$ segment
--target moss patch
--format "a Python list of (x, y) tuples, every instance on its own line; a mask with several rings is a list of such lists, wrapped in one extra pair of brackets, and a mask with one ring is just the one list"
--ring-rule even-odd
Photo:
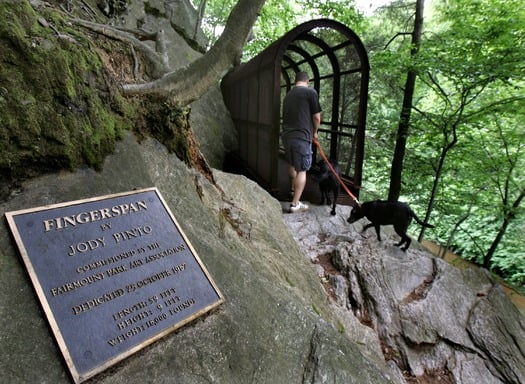
[(29, 176), (59, 169), (73, 169), (83, 164), (99, 170), (106, 155), (113, 151), (116, 140), (122, 136), (123, 129), (130, 125), (129, 111), (133, 110), (119, 95), (89, 36), (82, 33), (67, 23), (62, 14), (45, 7), (39, 14), (25, 1), (5, 1), (0, 3), (0, 14), (5, 22), (0, 23), (0, 120), (0, 174), (2, 181), (0, 193), (5, 193), (9, 185)]

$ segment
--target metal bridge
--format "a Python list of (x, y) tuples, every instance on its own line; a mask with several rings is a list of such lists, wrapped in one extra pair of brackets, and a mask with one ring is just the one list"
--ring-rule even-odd
[[(235, 68), (224, 77), (221, 86), (224, 99), (238, 133), (238, 150), (229, 156), (230, 166), (233, 162), (236, 168), (256, 181), (278, 199), (287, 197), (290, 186), (280, 138), (282, 119), (281, 107), (283, 98), (293, 85), (296, 71), (308, 71), (314, 87), (319, 94), (322, 108), (319, 140), (325, 153), (340, 165), (343, 179), (351, 191), (358, 197), (362, 175), (369, 75), (369, 64), (366, 51), (358, 36), (351, 29), (336, 21), (325, 19), (318, 19), (301, 24), (276, 41), (252, 60)], [(320, 197), (316, 183), (314, 167), (309, 173), (303, 200), (314, 202)], [(320, 159), (314, 145), (314, 162)], [(351, 204), (350, 198), (339, 202)]]

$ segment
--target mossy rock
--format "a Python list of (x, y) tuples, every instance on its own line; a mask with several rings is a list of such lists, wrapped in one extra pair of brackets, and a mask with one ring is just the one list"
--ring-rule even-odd
[(0, 171), (4, 192), (7, 185), (29, 176), (59, 169), (73, 169), (84, 164), (99, 170), (106, 155), (113, 151), (116, 140), (122, 136), (123, 129), (130, 125), (133, 107), (120, 97), (117, 87), (113, 83), (90, 37), (72, 26), (62, 14), (51, 8), (41, 8), (38, 14), (27, 1), (7, 1), (0, 2), (0, 13), (4, 20), (0, 25), (0, 141)]
[[(8, 0), (0, 3), (0, 15), (6, 21), (0, 25), (0, 142), (0, 198), (5, 197), (19, 181), (33, 176), (64, 169), (73, 170), (83, 165), (100, 170), (107, 155), (113, 152), (116, 141), (122, 138), (124, 129), (130, 129), (138, 135), (155, 137), (188, 165), (196, 168), (211, 178), (209, 169), (199, 149), (198, 142), (189, 123), (189, 108), (174, 105), (167, 95), (147, 96), (124, 98), (117, 83), (135, 81), (133, 70), (133, 55), (128, 45), (108, 38), (71, 23), (60, 2), (52, 1), (44, 3), (22, 1)], [(99, 13), (97, 23), (107, 23), (105, 16)], [(98, 12), (95, 4), (91, 4), (92, 13)]]

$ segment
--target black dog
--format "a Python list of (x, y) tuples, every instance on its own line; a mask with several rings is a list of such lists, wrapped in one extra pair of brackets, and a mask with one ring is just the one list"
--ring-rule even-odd
[[(336, 204), (339, 193), (339, 182), (330, 169), (328, 165), (324, 160), (320, 160), (317, 164), (320, 173), (318, 180), (319, 185), (321, 194), (321, 200), (320, 205), (324, 205), (325, 201), (328, 205), (332, 204), (331, 215), (336, 215)], [(340, 174), (340, 167), (333, 162), (331, 162), (332, 166), (339, 176)], [(329, 193), (332, 192), (333, 196), (333, 202), (330, 198)]]
[(392, 201), (385, 201), (375, 200), (377, 201), (364, 202), (361, 206), (357, 206), (352, 209), (350, 217), (347, 220), (348, 223), (353, 223), (364, 217), (372, 221), (363, 228), (362, 232), (371, 227), (375, 227), (378, 240), (381, 241), (380, 230), (380, 225), (393, 225), (396, 233), (401, 237), (401, 241), (394, 245), (399, 246), (406, 243), (403, 249), (405, 252), (409, 247), (411, 240), (406, 232), (413, 218), (421, 225), (428, 228), (434, 228), (434, 226), (426, 223), (419, 219), (409, 206), (408, 204), (402, 202)]

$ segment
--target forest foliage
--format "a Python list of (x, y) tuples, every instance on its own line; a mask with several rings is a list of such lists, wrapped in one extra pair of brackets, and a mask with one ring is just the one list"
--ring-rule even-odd
[[(346, 0), (268, 0), (263, 7), (244, 52), (243, 61), (248, 60), (298, 24), (314, 18), (328, 17), (346, 24), (360, 36), (368, 52), (371, 65), (362, 200), (388, 197), (391, 161), (393, 157), (406, 76), (409, 70), (415, 70), (417, 75), (402, 175), (401, 200), (408, 201), (417, 213), (426, 217), (437, 229), (424, 233), (425, 237), (456, 252), (466, 259), (486, 267), (511, 282), (521, 286), (525, 284), (525, 143), (524, 115), (525, 111), (524, 79), (525, 35), (525, 12), (520, 0), (426, 0), (421, 46), (417, 55), (411, 56), (411, 34), (414, 26), (415, 2), (402, 0), (392, 1), (366, 15)], [(202, 26), (212, 42), (218, 37), (235, 0), (207, 0)], [(194, 4), (197, 8), (204, 0), (195, 0)], [(415, 234), (419, 227), (413, 226), (412, 230)]]

